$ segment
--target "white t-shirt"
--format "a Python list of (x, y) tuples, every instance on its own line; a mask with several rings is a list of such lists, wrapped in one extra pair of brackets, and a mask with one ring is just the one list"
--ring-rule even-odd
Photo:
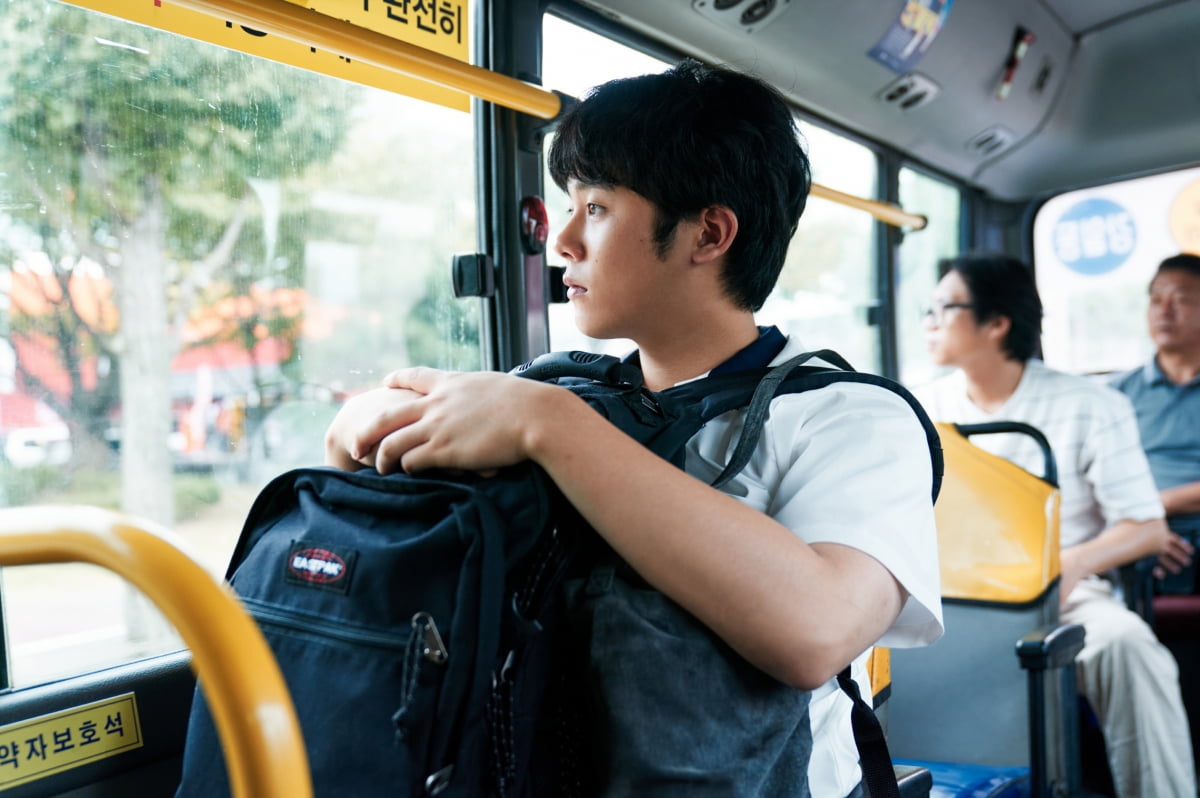
[[(897, 394), (876, 386), (846, 382), (803, 393), (778, 395), (772, 402), (762, 437), (748, 465), (721, 490), (779, 521), (808, 543), (832, 542), (857, 548), (883, 563), (909, 594), (900, 615), (880, 641), (884, 647), (924, 646), (942, 635), (942, 621), (936, 536), (931, 501), (931, 465), (925, 434), (911, 407)], [(813, 748), (808, 775), (813, 796), (848, 795), (862, 779), (850, 721), (851, 702), (833, 679), (814, 692), (809, 708)], [(708, 482), (718, 475), (731, 454), (742, 425), (743, 413), (735, 410), (711, 421), (688, 443), (686, 471)], [(865, 698), (871, 695), (864, 671), (868, 651), (853, 662), (852, 671)], [(771, 364), (777, 364), (805, 351), (793, 337)]]
[[(1141, 444), (1135, 414), (1129, 401), (1122, 393), (1093, 380), (1048, 369), (1040, 360), (1029, 360), (1016, 390), (1000, 409), (988, 414), (968, 399), (966, 377), (960, 370), (914, 391), (934, 420), (958, 423), (982, 423), (1004, 420), (1023, 422), (1038, 428), (1048, 439), (1055, 458), (1061, 495), (1060, 545), (1067, 547), (1089, 540), (1119, 520), (1141, 521), (1163, 517), (1163, 509)], [(1018, 434), (972, 435), (971, 442), (1040, 476), (1043, 472), (1043, 456), (1030, 437)]]

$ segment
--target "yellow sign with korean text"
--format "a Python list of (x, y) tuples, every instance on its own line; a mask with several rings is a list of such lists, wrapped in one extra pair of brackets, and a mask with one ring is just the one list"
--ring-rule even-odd
[(144, 746), (134, 693), (129, 693), (0, 727), (0, 791)]
[[(345, 56), (258, 31), (203, 13), (179, 7), (166, 0), (66, 0), (72, 4), (115, 16), (134, 22), (305, 69), (435, 103), (466, 112), (470, 107), (470, 97), (463, 92), (401, 75)], [(289, 0), (302, 13), (315, 12), (463, 62), (469, 62), (469, 0)]]

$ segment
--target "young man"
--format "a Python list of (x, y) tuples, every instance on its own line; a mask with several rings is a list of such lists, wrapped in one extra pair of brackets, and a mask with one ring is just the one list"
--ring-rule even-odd
[[(1163, 560), (1163, 569), (1175, 573), (1190, 564), (1196, 540), (1200, 538), (1200, 255), (1180, 254), (1163, 260), (1150, 284), (1147, 317), (1150, 335), (1158, 351), (1144, 366), (1121, 376), (1112, 384), (1130, 399), (1136, 413), (1142, 441), (1172, 533), (1170, 546)], [(1194, 584), (1178, 585), (1179, 592), (1192, 592)]]
[[(1053, 371), (1034, 358), (1041, 330), (1042, 308), (1030, 270), (1014, 258), (969, 254), (942, 262), (943, 276), (936, 289), (926, 323), (929, 349), (935, 362), (959, 370), (916, 392), (934, 420), (965, 423), (1007, 420), (1029, 423), (1046, 434), (1056, 458), (1061, 494), (1061, 619), (1085, 626), (1087, 642), (1077, 661), (1080, 687), (1101, 721), (1118, 796), (1195, 797), (1196, 790), (1188, 728), (1182, 706), (1176, 663), (1145, 623), (1118, 598), (1104, 575), (1118, 566), (1165, 550), (1168, 538), (1162, 508), (1141, 447), (1131, 406), (1118, 392), (1084, 378)], [(1042, 460), (1036, 445), (1024, 436), (984, 436), (979, 445), (1036, 473)]]
[[(811, 738), (811, 759), (785, 789), (773, 773), (795, 772), (793, 739), (774, 739), (753, 716), (745, 723), (723, 722), (715, 739), (677, 720), (683, 734), (696, 734), (694, 761), (656, 762), (665, 777), (653, 786), (622, 783), (623, 774), (608, 767), (606, 794), (717, 795), (754, 755), (771, 757), (759, 795), (860, 795), (858, 756), (851, 732), (850, 703), (834, 679), (852, 661), (858, 678), (869, 647), (924, 645), (941, 635), (936, 544), (930, 500), (931, 470), (925, 436), (912, 410), (895, 393), (872, 386), (844, 384), (775, 399), (759, 446), (747, 468), (720, 492), (706, 485), (728, 458), (742, 415), (733, 412), (710, 423), (688, 446), (686, 473), (646, 451), (564, 388), (498, 373), (452, 373), (412, 367), (391, 374), (384, 388), (350, 400), (327, 434), (327, 461), (339, 467), (415, 471), (438, 467), (487, 470), (530, 459), (540, 464), (578, 510), (646, 582), (684, 608), (757, 669), (798, 690), (813, 691), (800, 737)], [(595, 89), (562, 119), (550, 155), (551, 174), (569, 195), (570, 218), (555, 240), (577, 325), (587, 336), (635, 340), (648, 388), (659, 390), (724, 368), (782, 362), (804, 349), (777, 330), (756, 327), (753, 315), (773, 288), (810, 187), (809, 167), (786, 103), (764, 83), (733, 71), (687, 62), (664, 74), (615, 81)], [(703, 707), (715, 724), (734, 715), (737, 706)], [(649, 746), (639, 754), (653, 761), (660, 753)]]

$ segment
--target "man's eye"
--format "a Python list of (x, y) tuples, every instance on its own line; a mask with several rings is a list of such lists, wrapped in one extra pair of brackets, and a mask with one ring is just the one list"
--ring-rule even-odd
[(601, 206), (595, 203), (587, 203), (587, 210), (589, 214), (595, 214), (601, 212)]

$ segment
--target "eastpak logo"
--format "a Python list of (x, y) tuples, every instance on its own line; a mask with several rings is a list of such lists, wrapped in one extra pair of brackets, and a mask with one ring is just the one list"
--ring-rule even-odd
[(348, 592), (351, 572), (358, 552), (346, 548), (316, 543), (312, 541), (293, 541), (289, 549), (285, 577), (286, 581), (292, 584), (334, 591), (344, 594)]
[(345, 572), (345, 562), (335, 554), (324, 549), (317, 548), (304, 550), (293, 554), (289, 568), (301, 578), (314, 582), (326, 584), (333, 582), (343, 577)]

